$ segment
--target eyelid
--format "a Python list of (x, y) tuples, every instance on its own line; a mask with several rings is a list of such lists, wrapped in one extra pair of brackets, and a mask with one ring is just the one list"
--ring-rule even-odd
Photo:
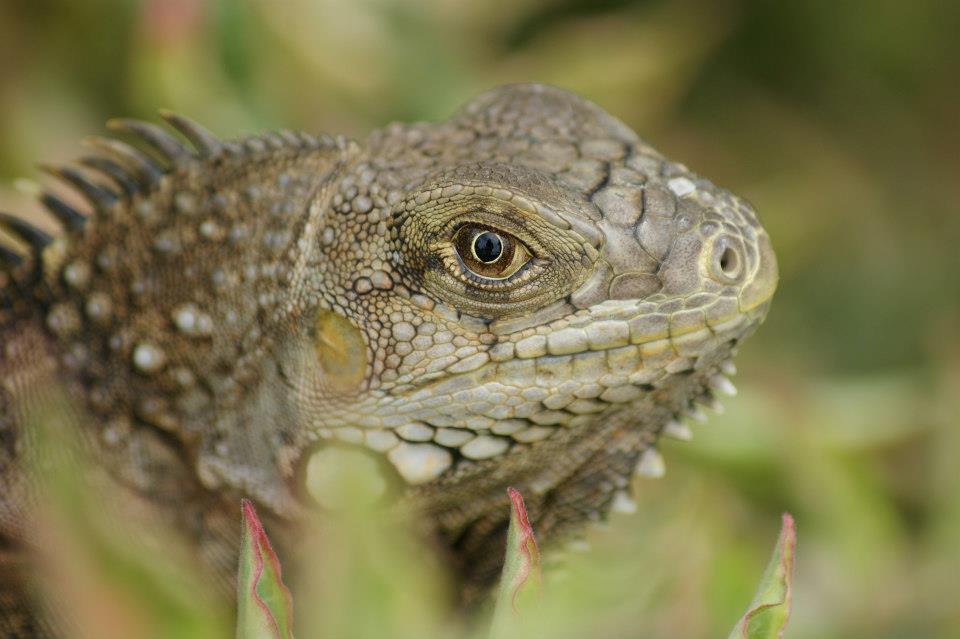
[(456, 250), (451, 251), (461, 271), (461, 276), (472, 283), (480, 285), (501, 285), (514, 282), (524, 276), (532, 267), (543, 267), (543, 261), (537, 258), (531, 257), (522, 264), (515, 272), (508, 276), (503, 278), (492, 278), (483, 276), (475, 273), (465, 264)]

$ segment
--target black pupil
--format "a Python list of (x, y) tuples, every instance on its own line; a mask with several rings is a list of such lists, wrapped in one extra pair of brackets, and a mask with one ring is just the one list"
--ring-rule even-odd
[(485, 263), (491, 263), (496, 261), (501, 255), (503, 251), (503, 245), (500, 237), (496, 234), (490, 231), (486, 231), (476, 236), (474, 240), (474, 251), (478, 259)]

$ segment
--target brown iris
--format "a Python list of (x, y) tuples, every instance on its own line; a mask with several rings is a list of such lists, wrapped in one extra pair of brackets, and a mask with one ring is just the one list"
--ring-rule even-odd
[(523, 244), (510, 235), (484, 226), (474, 225), (466, 225), (458, 229), (454, 237), (454, 246), (461, 261), (470, 272), (479, 277), (498, 280), (505, 279), (516, 273), (530, 258), (530, 254)]

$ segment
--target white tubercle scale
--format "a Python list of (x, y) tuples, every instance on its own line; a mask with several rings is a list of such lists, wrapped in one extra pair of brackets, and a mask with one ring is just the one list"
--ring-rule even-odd
[(638, 476), (649, 478), (660, 478), (664, 476), (666, 471), (665, 463), (661, 454), (656, 448), (650, 447), (643, 452), (636, 467), (635, 472)]

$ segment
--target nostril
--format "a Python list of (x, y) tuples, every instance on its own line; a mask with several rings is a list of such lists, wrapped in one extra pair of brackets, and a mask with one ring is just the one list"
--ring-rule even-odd
[(736, 251), (730, 247), (726, 247), (723, 251), (719, 259), (719, 267), (721, 272), (728, 277), (735, 278), (739, 268), (739, 258)]
[(737, 241), (723, 236), (714, 246), (712, 270), (713, 276), (721, 282), (734, 283), (739, 281), (743, 272), (743, 257)]

